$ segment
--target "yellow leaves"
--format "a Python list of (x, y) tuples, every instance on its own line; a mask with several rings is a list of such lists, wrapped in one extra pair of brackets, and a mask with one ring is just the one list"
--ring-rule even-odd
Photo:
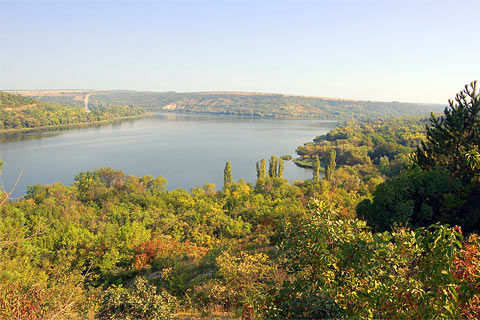
[(172, 268), (170, 267), (166, 268), (164, 268), (161, 275), (162, 279), (166, 280), (170, 278), (172, 273)]

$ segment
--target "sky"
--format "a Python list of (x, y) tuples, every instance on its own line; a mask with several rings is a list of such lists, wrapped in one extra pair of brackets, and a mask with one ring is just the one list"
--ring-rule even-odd
[(89, 1), (44, 1), (0, 0), (0, 90), (41, 89), (89, 89), (102, 90), (125, 89), (144, 91), (237, 91), (281, 93), (366, 100), (438, 103), (445, 104), (469, 82), (480, 79), (479, 0), (406, 0), (398, 1), (378, 0), (256, 1), (200, 0), (182, 1)]

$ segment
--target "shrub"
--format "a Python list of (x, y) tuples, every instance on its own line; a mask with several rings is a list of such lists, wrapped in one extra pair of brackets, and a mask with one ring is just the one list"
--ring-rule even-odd
[(131, 288), (125, 288), (121, 286), (114, 286), (108, 289), (104, 296), (103, 302), (97, 315), (97, 319), (137, 319), (166, 320), (173, 319), (173, 315), (175, 310), (176, 299), (165, 291), (158, 292), (156, 287), (148, 284), (145, 279), (138, 277)]

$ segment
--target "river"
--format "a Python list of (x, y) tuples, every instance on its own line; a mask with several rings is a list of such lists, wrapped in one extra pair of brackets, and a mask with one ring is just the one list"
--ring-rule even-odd
[[(280, 120), (235, 118), (215, 116), (179, 114), (157, 114), (149, 117), (92, 127), (30, 133), (18, 133), (4, 138), (0, 144), (0, 157), (5, 162), (1, 178), (5, 190), (10, 190), (22, 170), (22, 176), (11, 197), (20, 197), (25, 194), (28, 185), (61, 182), (68, 185), (72, 183), (79, 172), (104, 167), (109, 167), (122, 170), (127, 173), (140, 176), (148, 174), (166, 177), (169, 189), (184, 188), (188, 190), (192, 187), (213, 183), (220, 189), (223, 184), (223, 171), (226, 160), (231, 162), (234, 180), (242, 178), (253, 183), (256, 178), (255, 162), (263, 158), (267, 159), (272, 155), (280, 156), (288, 154), (294, 156), (296, 147), (336, 127), (337, 121), (315, 120)], [(311, 171), (296, 166), (290, 161), (286, 161), (284, 175), (289, 181), (311, 179)]]

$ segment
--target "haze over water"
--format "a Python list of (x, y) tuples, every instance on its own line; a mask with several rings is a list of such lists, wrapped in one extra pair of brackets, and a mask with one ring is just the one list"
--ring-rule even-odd
[[(253, 183), (256, 178), (255, 162), (263, 158), (267, 159), (272, 155), (280, 156), (288, 153), (295, 157), (295, 150), (297, 146), (312, 140), (315, 136), (324, 134), (336, 127), (336, 121), (308, 120), (282, 120), (231, 118), (215, 116), (172, 114), (159, 114), (151, 117), (95, 127), (89, 127), (38, 134), (23, 134), (20, 140), (0, 143), (0, 157), (5, 163), (1, 178), (7, 191), (11, 189), (22, 168), (23, 172), (20, 182), (11, 197), (19, 197), (25, 193), (27, 185), (61, 183), (70, 185), (79, 172), (105, 167), (110, 167), (138, 176), (149, 174), (166, 177), (169, 189), (184, 188), (188, 190), (193, 187), (202, 186), (206, 183), (213, 183), (220, 189), (223, 185), (223, 171), (226, 161), (231, 161), (234, 180), (242, 178)], [(311, 178), (311, 171), (297, 167), (290, 161), (286, 161), (284, 175), (290, 182)]]

